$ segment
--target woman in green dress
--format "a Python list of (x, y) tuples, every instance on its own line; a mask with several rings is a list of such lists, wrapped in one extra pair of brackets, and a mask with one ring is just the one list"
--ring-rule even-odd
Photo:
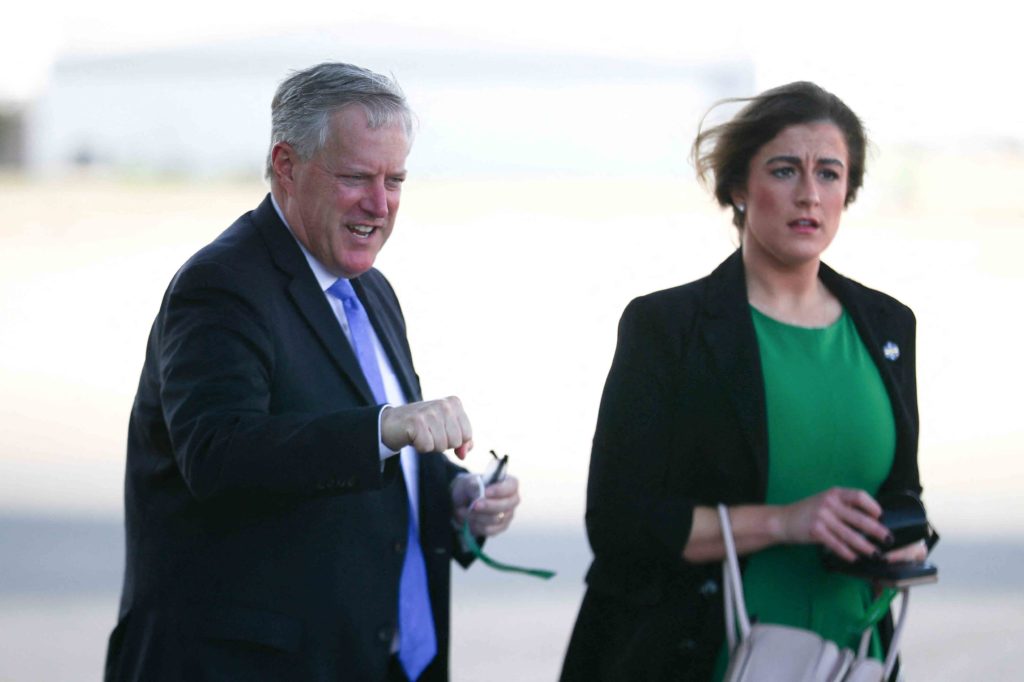
[[(760, 621), (810, 628), (846, 647), (857, 643), (856, 627), (873, 598), (868, 583), (822, 569), (822, 550), (848, 561), (875, 555), (893, 539), (879, 521), (881, 492), (919, 492), (913, 313), (898, 301), (835, 273), (820, 260), (863, 181), (866, 140), (860, 120), (841, 100), (811, 83), (797, 82), (752, 97), (730, 121), (700, 133), (693, 145), (698, 174), (713, 184), (716, 200), (731, 211), (742, 247), (707, 278), (633, 300), (623, 314), (615, 357), (604, 391), (592, 453), (587, 502), (587, 530), (595, 558), (587, 577), (588, 586), (563, 668), (562, 680), (719, 680), (725, 664), (719, 573), (724, 551), (715, 505), (727, 503), (739, 554), (745, 557), (744, 584), (749, 612)], [(923, 544), (887, 553), (889, 559), (923, 559)]]

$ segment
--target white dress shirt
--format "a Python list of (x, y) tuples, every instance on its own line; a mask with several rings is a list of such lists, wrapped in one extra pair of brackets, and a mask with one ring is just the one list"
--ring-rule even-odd
[[(341, 300), (326, 291), (337, 281), (338, 277), (329, 272), (294, 235), (275, 198), (271, 195), (272, 204), (278, 215), (291, 232), (311, 269), (346, 338), (351, 342), (351, 334), (348, 321)], [(371, 325), (371, 333), (373, 347), (389, 406), (407, 404), (407, 399), (390, 364), (388, 357)], [(411, 512), (418, 524), (418, 460), (416, 451), (409, 445), (400, 450), (401, 463), (408, 493)], [(379, 413), (378, 418), (378, 436), (381, 462), (397, 453), (386, 446), (381, 439)]]

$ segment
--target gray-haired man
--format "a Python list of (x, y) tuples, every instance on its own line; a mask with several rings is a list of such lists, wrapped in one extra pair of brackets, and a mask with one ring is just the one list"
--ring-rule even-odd
[(322, 64), (292, 75), (281, 84), (272, 104), (273, 128), (267, 166), (271, 195), (183, 265), (168, 287), (151, 333), (130, 424), (126, 478), (127, 564), (118, 625), (109, 639), (107, 680), (447, 680), (449, 568), (452, 557), (465, 563), (453, 527), (467, 519), (477, 536), (493, 535), (506, 529), (519, 502), (515, 478), (494, 485), (470, 508), (478, 483), (440, 453), (449, 448), (462, 458), (472, 445), (471, 425), (457, 397), (423, 402), (397, 298), (373, 261), (393, 231), (411, 138), (411, 113), (397, 85), (385, 77), (347, 64)]

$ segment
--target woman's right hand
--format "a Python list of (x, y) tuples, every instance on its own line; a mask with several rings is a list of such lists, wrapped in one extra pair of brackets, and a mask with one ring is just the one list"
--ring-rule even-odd
[(878, 521), (883, 509), (866, 491), (849, 488), (834, 487), (816, 495), (782, 507), (781, 521), (785, 543), (820, 544), (847, 561), (855, 561), (861, 556), (872, 556), (879, 554), (878, 547), (867, 536), (874, 538), (883, 546), (892, 539), (887, 528)]

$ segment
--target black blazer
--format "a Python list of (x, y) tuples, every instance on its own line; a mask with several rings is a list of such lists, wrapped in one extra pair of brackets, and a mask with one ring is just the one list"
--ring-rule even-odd
[[(185, 264), (171, 282), (153, 326), (129, 427), (125, 492), (127, 560), (118, 624), (109, 640), (106, 680), (384, 680), (396, 624), (398, 588), (407, 532), (408, 504), (398, 457), (390, 457), (381, 471), (378, 438), (378, 408), (352, 351), (297, 244), (276, 213), (268, 197)], [(440, 654), (425, 679), (447, 680), (450, 559), (457, 544), (451, 524), (450, 480), (461, 470), (437, 452), (419, 456), (420, 525)], [(409, 401), (422, 399), (399, 304), (385, 277), (373, 269), (353, 281)]]
[[(708, 276), (693, 283), (641, 297), (629, 303), (620, 322), (617, 348), (602, 398), (591, 458), (585, 523), (595, 558), (587, 576), (588, 588), (566, 658), (562, 680), (707, 680), (724, 636), (719, 563), (693, 564), (683, 561), (682, 550), (689, 538), (694, 505), (764, 503), (767, 483), (768, 447), (765, 396), (758, 348), (747, 297), (741, 253), (737, 251)], [(920, 490), (916, 459), (918, 432), (915, 368), (915, 319), (910, 309), (890, 297), (849, 280), (822, 264), (818, 276), (846, 309), (882, 375), (893, 408), (897, 432), (895, 463), (881, 491)]]

